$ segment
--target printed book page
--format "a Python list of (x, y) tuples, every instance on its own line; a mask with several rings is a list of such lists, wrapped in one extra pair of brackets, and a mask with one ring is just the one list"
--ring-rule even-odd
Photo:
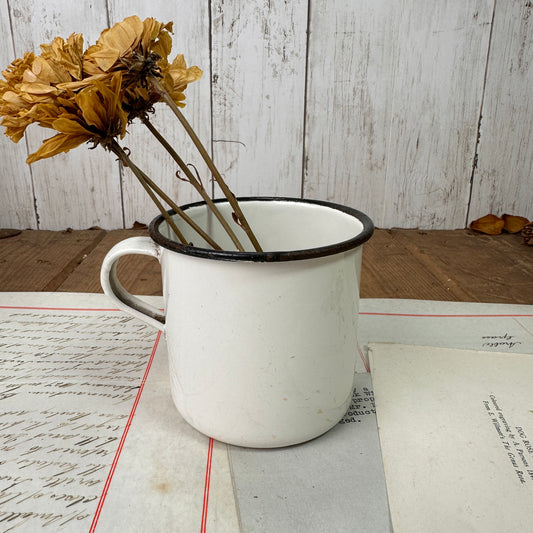
[(513, 533), (533, 530), (533, 355), (388, 344), (370, 344), (370, 359), (380, 436), (393, 528), (396, 533), (415, 533), (460, 531), (491, 533)]

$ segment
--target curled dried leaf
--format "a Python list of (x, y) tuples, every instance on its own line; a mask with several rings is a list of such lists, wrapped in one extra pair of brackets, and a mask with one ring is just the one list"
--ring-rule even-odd
[(137, 230), (144, 230), (148, 228), (147, 224), (137, 221), (135, 221), (132, 227), (132, 229)]
[(505, 214), (501, 217), (504, 221), (504, 225), (503, 229), (509, 233), (519, 233), (525, 225), (529, 223), (529, 221), (527, 218), (519, 216)]
[(492, 214), (488, 214), (470, 223), (470, 229), (486, 234), (491, 235), (496, 235), (501, 234), (505, 223), (503, 219)]

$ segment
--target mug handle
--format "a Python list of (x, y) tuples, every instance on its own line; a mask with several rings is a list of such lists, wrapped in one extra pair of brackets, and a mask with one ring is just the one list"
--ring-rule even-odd
[(131, 237), (120, 242), (111, 248), (104, 258), (101, 268), (100, 280), (104, 292), (120, 309), (154, 327), (159, 330), (163, 330), (165, 325), (165, 314), (155, 307), (130, 294), (122, 285), (118, 279), (117, 274), (117, 264), (120, 257), (135, 254), (146, 255), (154, 257), (160, 262), (161, 256), (161, 249), (150, 237)]

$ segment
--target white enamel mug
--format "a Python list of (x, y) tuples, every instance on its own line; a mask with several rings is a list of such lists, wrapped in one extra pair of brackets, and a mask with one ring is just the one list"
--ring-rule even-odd
[[(109, 251), (102, 265), (101, 280), (104, 291), (118, 307), (163, 331), (167, 342), (171, 393), (178, 411), (197, 430), (220, 441), (241, 446), (270, 448), (296, 444), (313, 438), (332, 428), (346, 412), (352, 395), (357, 349), (357, 325), (362, 245), (373, 234), (373, 224), (367, 216), (351, 208), (325, 202), (297, 199), (245, 198), (238, 201), (265, 252), (214, 251), (175, 214), (173, 219), (192, 246), (185, 246), (174, 241), (164, 217), (158, 216), (150, 225), (150, 237), (134, 237), (119, 243)], [(119, 258), (128, 254), (144, 254), (156, 257), (161, 263), (165, 309), (164, 313), (128, 293), (117, 280), (116, 267)], [(209, 232), (224, 250), (233, 250), (234, 246), (202, 202), (182, 207), (186, 213)], [(229, 221), (232, 210), (226, 201), (216, 201), (219, 208)]]

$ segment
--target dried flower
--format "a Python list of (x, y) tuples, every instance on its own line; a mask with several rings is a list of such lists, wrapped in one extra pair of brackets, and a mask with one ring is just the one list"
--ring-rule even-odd
[[(51, 84), (57, 84), (74, 80), (81, 80), (83, 73), (83, 38), (81, 34), (73, 34), (68, 37), (67, 41), (60, 37), (56, 37), (51, 44), (41, 44), (42, 53), (39, 59), (41, 63), (45, 63), (45, 68), (54, 73), (50, 76), (44, 79)], [(42, 73), (35, 73), (39, 76), (42, 77)], [(31, 68), (34, 72), (36, 68)]]
[[(185, 98), (184, 92), (188, 84), (199, 79), (202, 75), (202, 70), (195, 66), (187, 68), (183, 55), (178, 55), (171, 64), (167, 61), (172, 46), (171, 35), (173, 23), (163, 24), (150, 17), (142, 21), (136, 16), (132, 16), (103, 31), (96, 44), (88, 49), (84, 55), (83, 67), (85, 73), (101, 79), (108, 73), (123, 71), (124, 99), (124, 106), (129, 109), (132, 119), (152, 110), (153, 104), (161, 100), (161, 96), (148, 82), (149, 76), (162, 77), (163, 85), (175, 103), (183, 107)], [(78, 88), (81, 84), (71, 84), (70, 88)], [(91, 83), (90, 76), (84, 83)]]
[(53, 128), (59, 133), (43, 142), (38, 151), (28, 157), (27, 162), (31, 163), (63, 152), (67, 152), (85, 142), (93, 142), (95, 146), (99, 144), (108, 149), (116, 137), (123, 138), (126, 132), (127, 114), (123, 109), (121, 103), (121, 89), (122, 75), (119, 71), (113, 75), (109, 85), (96, 81), (76, 94), (70, 92), (71, 100), (63, 99), (64, 107), (52, 106), (42, 106), (36, 109), (43, 114), (37, 119), (43, 124)]
[[(23, 59), (16, 59), (3, 74), (6, 81), (0, 81), (0, 114), (3, 118), (1, 124), (6, 127), (6, 133), (14, 142), (18, 142), (22, 137), (27, 127), (34, 122), (38, 122), (42, 125), (50, 127), (49, 120), (40, 121), (39, 117), (43, 117), (43, 109), (36, 109), (42, 105), (59, 106), (63, 105), (57, 98), (65, 91), (57, 86), (65, 83), (69, 83), (82, 76), (82, 68), (83, 37), (79, 34), (72, 34), (66, 42), (58, 36), (51, 44), (41, 44), (42, 55), (37, 57), (32, 53), (26, 53)], [(48, 107), (47, 112), (53, 112)]]
[(143, 22), (136, 16), (131, 16), (102, 32), (96, 44), (90, 47), (84, 56), (84, 70), (89, 75), (96, 75), (123, 68), (133, 75), (146, 76), (151, 68), (156, 68), (153, 62), (157, 58), (166, 59), (171, 49), (171, 38), (169, 34), (172, 30), (172, 23), (160, 23), (152, 18), (148, 18)]
[(6, 128), (5, 134), (11, 138), (14, 142), (18, 142), (22, 137), (26, 128), (32, 121), (31, 117), (27, 116), (32, 107), (33, 103), (32, 99), (27, 98), (19, 88), (25, 71), (30, 68), (35, 59), (35, 54), (27, 52), (23, 59), (17, 59), (10, 64), (6, 70), (2, 72), (5, 80), (0, 80), (0, 114), (3, 118), (0, 124)]
[(178, 55), (170, 65), (163, 62), (161, 69), (163, 79), (162, 84), (171, 97), (174, 102), (181, 107), (183, 107), (185, 98), (184, 92), (189, 83), (199, 80), (203, 74), (202, 70), (195, 66), (187, 67), (185, 60), (183, 55)]
[[(172, 45), (172, 23), (161, 23), (150, 17), (142, 21), (135, 15), (103, 31), (96, 43), (83, 52), (83, 37), (79, 34), (72, 34), (67, 40), (57, 37), (49, 44), (41, 45), (41, 56), (26, 52), (24, 58), (15, 60), (3, 73), (5, 80), (0, 80), (0, 116), (7, 135), (17, 143), (31, 123), (56, 130), (56, 134), (43, 142), (39, 149), (27, 158), (28, 164), (68, 151), (87, 141), (113, 152), (133, 172), (171, 226), (175, 228), (158, 196), (179, 213), (179, 208), (130, 158), (127, 152), (116, 140), (125, 136), (127, 123), (139, 117), (175, 160), (188, 171), (186, 165), (148, 120), (147, 113), (152, 112), (155, 102), (165, 102), (179, 119), (225, 194), (256, 249), (260, 248), (244, 217), (233, 194), (227, 187), (202, 144), (178, 108), (184, 106), (184, 92), (188, 84), (199, 79), (203, 72), (197, 67), (187, 67), (183, 54), (178, 56), (170, 63), (168, 59)], [(238, 249), (243, 250), (241, 243), (213, 203), (208, 193), (200, 182), (196, 183), (193, 176), (193, 183), (226, 230)], [(175, 233), (187, 245), (176, 226)], [(206, 234), (206, 241), (217, 247), (215, 243)], [(194, 228), (202, 234), (201, 228)]]

